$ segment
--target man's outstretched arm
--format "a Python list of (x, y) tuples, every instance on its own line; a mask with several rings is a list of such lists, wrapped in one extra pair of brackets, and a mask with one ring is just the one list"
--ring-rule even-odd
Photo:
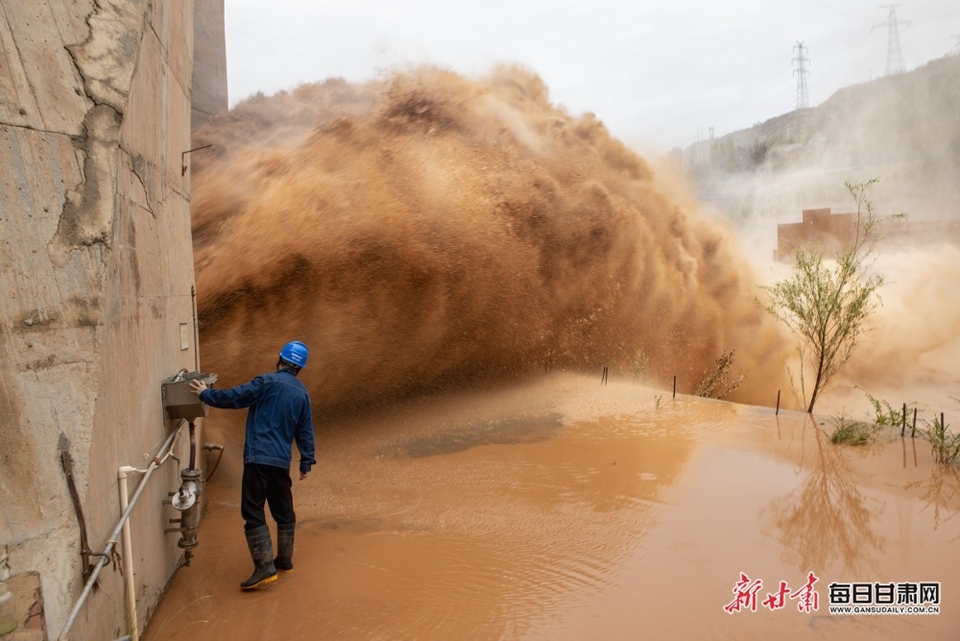
[(258, 376), (249, 382), (233, 388), (220, 390), (210, 389), (204, 381), (196, 379), (190, 381), (191, 388), (198, 396), (201, 401), (215, 407), (225, 409), (239, 409), (252, 406), (260, 397), (263, 390), (263, 379)]

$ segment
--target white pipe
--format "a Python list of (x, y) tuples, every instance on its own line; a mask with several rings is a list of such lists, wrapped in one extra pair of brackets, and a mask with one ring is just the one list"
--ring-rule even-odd
[[(160, 451), (168, 450), (162, 458), (154, 458), (147, 470), (138, 470), (134, 468), (119, 468), (142, 472), (144, 476), (137, 488), (132, 499), (123, 511), (119, 521), (108, 540), (106, 548), (88, 579), (83, 591), (74, 606), (59, 636), (57, 641), (67, 641), (69, 632), (73, 625), (83, 605), (91, 592), (94, 585), (102, 568), (110, 558), (110, 554), (117, 543), (116, 539), (127, 522), (130, 514), (138, 501), (152, 473), (171, 456), (175, 445), (175, 439), (179, 434), (185, 421), (181, 420), (178, 428), (171, 433), (161, 447)], [(125, 560), (129, 555), (129, 551), (126, 551)], [(128, 577), (132, 577), (132, 572), (128, 572)]]
[[(131, 641), (139, 641), (139, 630), (136, 601), (136, 593), (133, 572), (133, 555), (130, 528), (130, 522), (129, 517), (122, 527), (123, 566), (126, 588), (126, 599), (129, 629), (129, 637)], [(127, 478), (129, 474), (134, 473), (146, 474), (148, 470), (143, 470), (130, 466), (123, 466), (119, 468), (118, 474), (120, 489), (120, 505), (122, 513), (126, 511), (129, 503)], [(160, 459), (157, 465), (162, 465), (171, 454), (175, 445), (175, 440), (168, 449), (166, 454)], [(175, 434), (181, 433), (179, 428)]]
[[(133, 575), (132, 546), (129, 519), (122, 525), (123, 566), (126, 588), (126, 599), (129, 629), (129, 635), (132, 641), (139, 641), (138, 619), (136, 608), (136, 602), (135, 587)], [(119, 468), (120, 499), (121, 511), (125, 512), (128, 506), (128, 498), (127, 477), (128, 473), (142, 471), (129, 466)]]

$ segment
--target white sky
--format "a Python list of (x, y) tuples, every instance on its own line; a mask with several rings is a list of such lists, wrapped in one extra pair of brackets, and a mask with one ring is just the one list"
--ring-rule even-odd
[[(496, 63), (517, 63), (539, 74), (550, 90), (550, 99), (573, 115), (594, 112), (614, 135), (630, 145), (665, 150), (690, 144), (708, 136), (712, 126), (717, 137), (793, 110), (798, 102), (794, 45), (802, 40), (809, 60), (807, 84), (810, 107), (818, 105), (839, 88), (885, 74), (888, 46), (887, 9), (872, 0), (663, 0), (659, 2), (636, 0), (486, 0), (482, 3), (453, 0), (224, 0), (230, 106), (259, 91), (268, 94), (336, 76), (355, 83), (375, 78), (398, 66), (429, 63), (472, 77), (482, 76)], [(896, 7), (902, 55), (908, 71), (960, 48), (960, 0), (905, 0)]]

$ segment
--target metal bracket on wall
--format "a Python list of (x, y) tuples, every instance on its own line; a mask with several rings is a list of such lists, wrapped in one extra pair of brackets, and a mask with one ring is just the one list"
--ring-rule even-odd
[(72, 458), (69, 451), (63, 450), (61, 453), (61, 462), (68, 484), (69, 489), (77, 517), (80, 529), (82, 564), (82, 573), (84, 581), (87, 581), (95, 566), (90, 562), (90, 556), (96, 556), (107, 557), (109, 563), (110, 558), (108, 554), (94, 552), (89, 549), (88, 542), (85, 519), (78, 492), (76, 486), (73, 474)]
[(184, 176), (186, 172), (187, 168), (185, 158), (186, 155), (198, 150), (208, 148), (213, 146), (212, 143), (203, 146), (183, 151), (181, 155), (182, 171), (181, 175)]

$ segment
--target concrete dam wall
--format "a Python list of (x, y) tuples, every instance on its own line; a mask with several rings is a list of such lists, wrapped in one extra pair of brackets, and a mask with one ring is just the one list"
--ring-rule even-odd
[[(165, 415), (160, 384), (180, 371), (197, 369), (189, 199), (191, 121), (226, 106), (222, 0), (20, 0), (0, 4), (0, 272), (0, 488), (0, 579), (15, 598), (15, 627), (4, 640), (58, 638), (104, 550), (113, 549), (88, 598), (74, 611), (70, 639), (109, 639), (129, 634), (134, 621), (147, 619), (184, 554), (176, 534), (163, 531), (178, 514), (163, 502), (181, 484), (175, 458), (187, 466), (189, 441), (186, 425)], [(110, 538), (122, 515), (118, 496), (119, 470), (125, 466), (143, 471), (156, 467), (129, 516), (131, 549)], [(206, 35), (201, 62), (194, 64), (195, 12)], [(193, 110), (194, 73), (200, 73), (204, 101)], [(129, 473), (131, 499), (147, 474)], [(127, 611), (126, 596), (132, 587), (135, 618)], [(130, 562), (132, 577), (119, 566)]]

